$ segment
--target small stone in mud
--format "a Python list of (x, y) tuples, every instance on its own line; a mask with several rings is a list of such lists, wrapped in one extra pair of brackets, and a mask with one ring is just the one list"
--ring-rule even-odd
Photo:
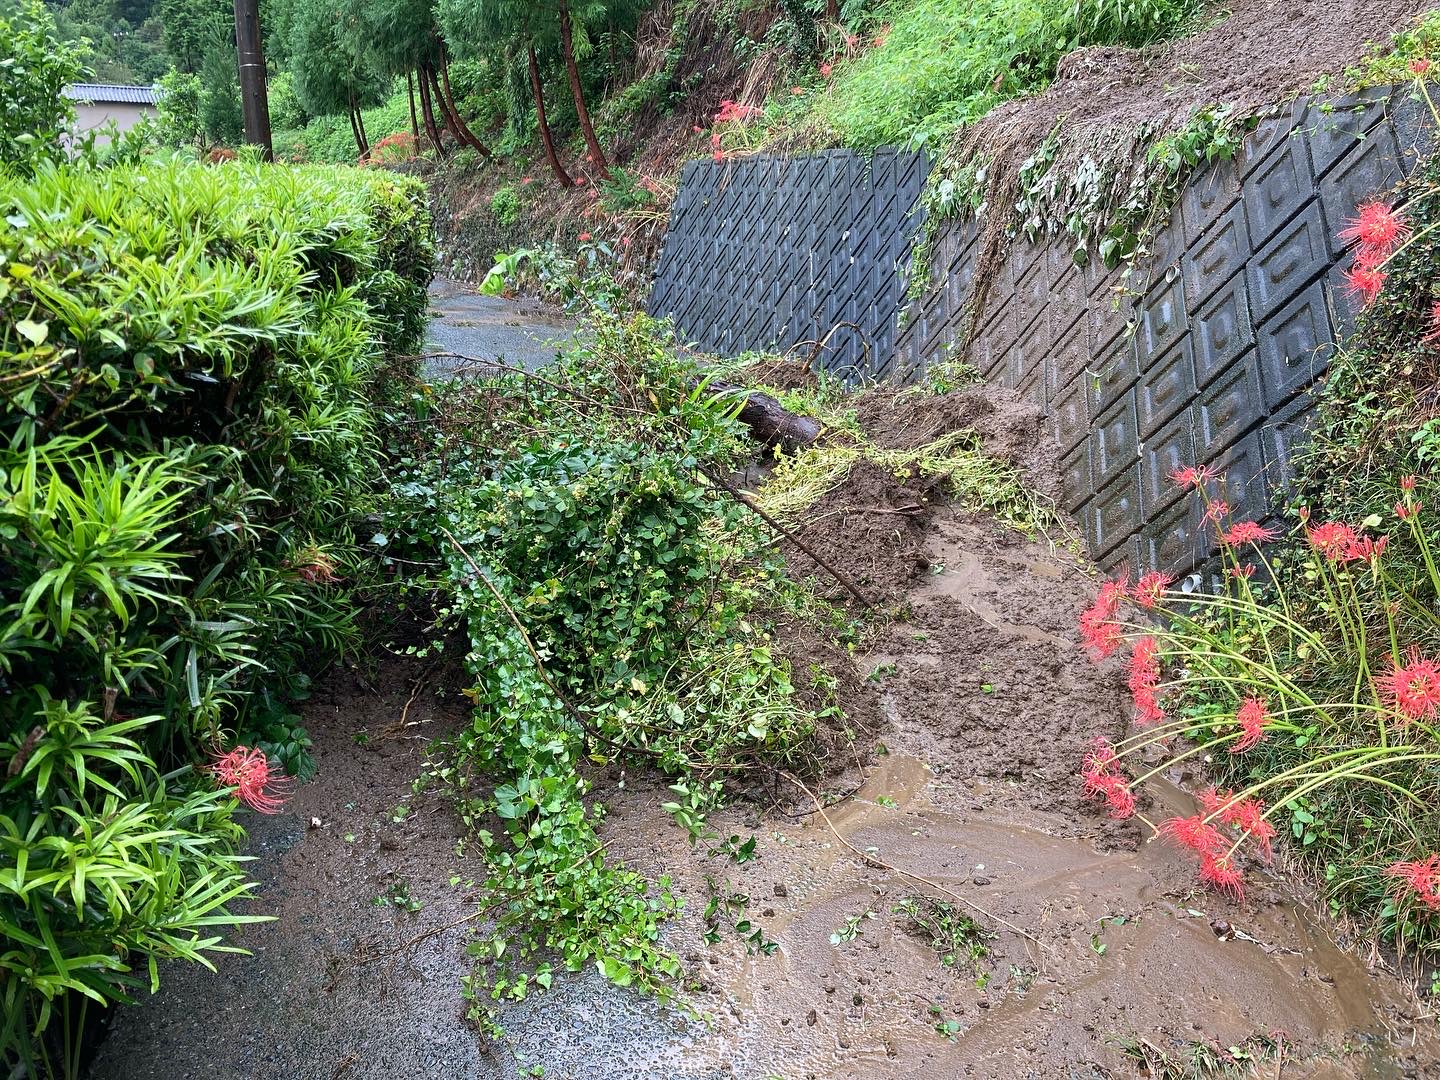
[(857, 992), (852, 995), (852, 1004), (856, 1006), (860, 1006), (864, 1004), (863, 996)]
[(817, 1011), (812, 1008), (807, 1014), (806, 1021), (808, 1026), (815, 1027), (818, 1021)]
[(766, 906), (768, 907), (763, 909), (762, 914), (767, 917), (771, 917), (775, 915), (775, 908)]
[(992, 880), (989, 876), (983, 875), (975, 875), (972, 879), (972, 883), (977, 886), (986, 886), (991, 884)]
[(774, 895), (780, 898), (784, 898), (788, 896), (788, 888), (783, 884), (776, 884), (774, 887)]
[(1233, 929), (1229, 923), (1223, 919), (1216, 919), (1211, 922), (1211, 929), (1218, 938), (1225, 940), (1229, 938), (1233, 933)]

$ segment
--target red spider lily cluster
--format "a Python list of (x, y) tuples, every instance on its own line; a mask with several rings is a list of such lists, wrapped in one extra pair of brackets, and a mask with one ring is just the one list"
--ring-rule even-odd
[(222, 755), (217, 755), (209, 768), (221, 785), (235, 789), (234, 794), (243, 803), (262, 814), (277, 814), (284, 802), (284, 790), (291, 780), (283, 771), (271, 765), (265, 753), (259, 749), (239, 746)]
[(1397, 245), (1410, 231), (1407, 221), (1397, 209), (1378, 201), (1361, 205), (1357, 216), (1338, 234), (1341, 240), (1354, 243), (1354, 258), (1352, 266), (1345, 273), (1346, 291), (1367, 307), (1374, 303), (1382, 290), (1387, 277), (1383, 268), (1394, 253)]
[(1395, 898), (1399, 902), (1411, 897), (1430, 912), (1440, 912), (1440, 854), (1433, 854), (1423, 861), (1397, 862), (1387, 868), (1386, 875), (1396, 881)]
[[(1201, 811), (1188, 817), (1175, 816), (1159, 825), (1159, 835), (1199, 856), (1199, 877), (1207, 884), (1238, 899), (1243, 896), (1243, 874), (1235, 862), (1235, 851), (1245, 839), (1254, 842), (1267, 862), (1273, 857), (1273, 841), (1278, 832), (1268, 820), (1266, 807), (1259, 799), (1241, 798), (1230, 791), (1221, 792), (1212, 787), (1199, 793)], [(1228, 834), (1223, 830), (1227, 827), (1234, 831)]]
[(1162, 679), (1159, 645), (1153, 636), (1144, 636), (1135, 641), (1129, 667), (1128, 684), (1135, 706), (1135, 723), (1142, 727), (1150, 726), (1164, 720), (1165, 714), (1159, 703), (1159, 689)]
[[(757, 116), (763, 111), (760, 107), (736, 102), (729, 99), (725, 99), (720, 102), (720, 109), (713, 115), (713, 124), (718, 125), (732, 122), (741, 125), (752, 117)], [(710, 139), (714, 161), (723, 161), (725, 154), (722, 145), (721, 131), (712, 129)], [(698, 133), (704, 130), (697, 126), (693, 130)]]
[[(1284, 701), (1272, 708), (1266, 682), (1228, 682), (1236, 697), (1233, 712), (1211, 714), (1205, 718), (1167, 717), (1164, 699), (1168, 688), (1182, 683), (1166, 683), (1166, 661), (1182, 667), (1192, 651), (1184, 634), (1206, 632), (1192, 621), (1190, 631), (1143, 627), (1143, 612), (1166, 609), (1167, 623), (1187, 620), (1182, 608), (1166, 608), (1171, 577), (1152, 571), (1131, 585), (1127, 576), (1103, 582), (1094, 601), (1079, 617), (1079, 636), (1097, 663), (1130, 645), (1126, 677), (1133, 704), (1135, 733), (1118, 743), (1102, 742), (1083, 756), (1081, 775), (1085, 796), (1101, 799), (1114, 819), (1137, 817), (1136, 788), (1155, 768), (1137, 780), (1126, 774), (1122, 763), (1131, 754), (1157, 746), (1195, 726), (1208, 727), (1233, 756), (1259, 747), (1277, 726), (1285, 732), (1299, 732)], [(1160, 835), (1199, 857), (1198, 876), (1204, 883), (1238, 899), (1244, 892), (1239, 850), (1246, 845), (1269, 862), (1276, 833), (1268, 807), (1257, 795), (1264, 782), (1239, 793), (1209, 789), (1199, 794), (1200, 811), (1156, 824), (1146, 821)], [(1314, 522), (1301, 510), (1303, 540), (1312, 554), (1311, 565), (1339, 587), (1351, 589), (1361, 573), (1380, 579), (1389, 536), (1367, 535), (1363, 527), (1340, 522)], [(1398, 726), (1440, 718), (1440, 664), (1413, 647), (1401, 657), (1397, 649), (1386, 672), (1372, 662), (1370, 681), (1374, 700)], [(1248, 545), (1264, 559), (1261, 547), (1278, 539), (1277, 530), (1253, 521), (1230, 521), (1231, 507), (1210, 489), (1219, 476), (1211, 467), (1193, 466), (1176, 470), (1171, 479), (1198, 495), (1241, 595), (1236, 604), (1258, 606), (1248, 583), (1255, 565), (1241, 565), (1239, 550)], [(1429, 910), (1440, 911), (1440, 858), (1425, 863), (1396, 863), (1390, 874)], [(1403, 477), (1397, 517), (1409, 523), (1414, 536), (1420, 529), (1415, 477)], [(1275, 806), (1286, 804), (1288, 796), (1276, 798)]]

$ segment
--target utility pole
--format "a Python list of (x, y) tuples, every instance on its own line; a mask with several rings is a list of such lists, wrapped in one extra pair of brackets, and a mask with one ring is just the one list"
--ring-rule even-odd
[(239, 68), (239, 77), (246, 141), (250, 144), (260, 146), (265, 160), (273, 162), (273, 151), (266, 85), (266, 76), (258, 13), (258, 0), (234, 0), (234, 9)]

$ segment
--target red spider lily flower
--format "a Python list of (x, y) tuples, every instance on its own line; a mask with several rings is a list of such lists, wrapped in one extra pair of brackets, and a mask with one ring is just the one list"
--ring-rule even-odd
[(1387, 275), (1378, 268), (1358, 262), (1343, 273), (1346, 294), (1359, 299), (1364, 307), (1369, 307), (1375, 302), (1383, 288)]
[(630, 236), (626, 236), (622, 237), (621, 242), (622, 246), (627, 247), (631, 246), (632, 241)]
[(1152, 610), (1157, 607), (1162, 600), (1164, 591), (1173, 581), (1173, 576), (1160, 572), (1149, 572), (1139, 578), (1133, 590), (1132, 598), (1141, 607)]
[(1396, 900), (1404, 900), (1410, 892), (1430, 911), (1440, 911), (1440, 854), (1432, 854), (1428, 859), (1421, 861), (1393, 863), (1384, 873), (1398, 882), (1395, 895)]
[(833, 65), (827, 61), (820, 65), (819, 70), (823, 78), (829, 79), (833, 71)]
[(1102, 660), (1113, 654), (1124, 641), (1119, 625), (1104, 619), (1094, 618), (1095, 609), (1093, 608), (1082, 614), (1079, 627), (1083, 644), (1091, 650), (1093, 660)]
[(1431, 62), (1426, 58), (1417, 58), (1410, 61), (1408, 67), (1410, 72), (1417, 77), (1422, 77), (1427, 74), (1431, 66)]
[(338, 582), (340, 578), (336, 571), (336, 562), (317, 549), (312, 548), (304, 550), (291, 565), (301, 579), (313, 584), (328, 584)]
[(1414, 491), (1417, 483), (1417, 476), (1410, 474), (1401, 477), (1399, 481), (1399, 485), (1402, 490), (1408, 492)]
[(1108, 657), (1122, 644), (1123, 638), (1120, 627), (1113, 621), (1120, 603), (1128, 594), (1128, 583), (1125, 578), (1105, 581), (1101, 586), (1094, 604), (1080, 615), (1079, 628), (1082, 641), (1092, 652), (1094, 659), (1099, 660)]
[(703, 133), (705, 129), (698, 125), (692, 125), (692, 133)]
[(521, 179), (522, 185), (527, 185), (533, 183), (535, 178), (532, 176), (526, 176)]
[(884, 45), (891, 30), (891, 26), (887, 24), (882, 27), (880, 31), (873, 40), (874, 46), (879, 47)]
[(795, 86), (790, 88), (790, 93), (794, 96), (800, 96), (805, 93), (804, 89), (798, 86)]
[(1209, 466), (1200, 467), (1188, 466), (1172, 471), (1169, 476), (1173, 483), (1182, 488), (1200, 488), (1207, 484), (1218, 476), (1218, 471)]
[(1141, 687), (1154, 687), (1160, 683), (1162, 675), (1160, 661), (1161, 649), (1155, 638), (1150, 635), (1135, 640), (1129, 667), (1129, 685), (1132, 690)]
[(735, 121), (743, 122), (752, 116), (759, 114), (762, 110), (757, 106), (742, 104), (726, 99), (720, 102), (721, 109), (713, 116), (716, 123)]
[(847, 47), (851, 49), (855, 48), (858, 43), (858, 35), (852, 33), (846, 36), (845, 40)]
[(1196, 814), (1189, 817), (1175, 817), (1168, 819), (1160, 825), (1159, 832), (1165, 838), (1203, 855), (1221, 851), (1227, 846), (1223, 836), (1217, 828), (1204, 819), (1207, 815)]
[(1159, 697), (1155, 689), (1148, 687), (1141, 687), (1132, 691), (1132, 695), (1135, 712), (1134, 718), (1136, 725), (1143, 728), (1151, 726), (1164, 720), (1166, 715), (1159, 702)]
[(1332, 561), (1342, 561), (1351, 544), (1357, 539), (1357, 531), (1350, 526), (1342, 523), (1329, 522), (1320, 524), (1309, 530), (1308, 539), (1312, 548)]
[(1159, 645), (1154, 638), (1148, 636), (1135, 641), (1129, 668), (1128, 686), (1131, 691), (1136, 711), (1135, 718), (1137, 725), (1145, 727), (1163, 720), (1166, 716), (1159, 704), (1157, 689), (1162, 679)]
[(1391, 672), (1376, 678), (1377, 685), (1388, 703), (1407, 719), (1430, 719), (1440, 707), (1440, 666), (1434, 661), (1421, 657), (1418, 646), (1412, 646), (1408, 654), (1406, 664), (1395, 663)]
[(1212, 785), (1200, 791), (1197, 796), (1202, 808), (1203, 816), (1207, 818), (1215, 816), (1230, 806), (1234, 800), (1234, 792), (1230, 790), (1219, 791)]
[(713, 160), (716, 162), (723, 162), (725, 158), (725, 154), (721, 151), (713, 151)]
[(1274, 530), (1264, 528), (1252, 521), (1236, 523), (1220, 535), (1226, 544), (1234, 547), (1247, 543), (1258, 544), (1273, 541), (1277, 535)]
[(276, 814), (284, 803), (280, 792), (290, 779), (279, 769), (271, 766), (264, 752), (258, 749), (238, 746), (227, 753), (216, 757), (210, 769), (222, 785), (234, 788), (236, 797), (257, 812), (263, 814)]
[(1222, 519), (1230, 514), (1231, 508), (1225, 500), (1212, 500), (1207, 504), (1204, 516), (1207, 520), (1218, 526)]
[(578, 186), (583, 186), (587, 183), (587, 179), (584, 175), (576, 176), (574, 183)]
[(1234, 826), (1258, 844), (1266, 863), (1273, 859), (1273, 841), (1277, 834), (1277, 829), (1265, 818), (1266, 810), (1264, 803), (1257, 799), (1249, 798), (1233, 802), (1225, 808), (1222, 816), (1226, 823)]
[(1417, 502), (1413, 504), (1397, 503), (1394, 507), (1394, 511), (1398, 519), (1405, 520), (1417, 515), (1421, 507), (1421, 503)]
[(1228, 855), (1212, 852), (1206, 852), (1202, 854), (1199, 876), (1202, 881), (1237, 901), (1243, 900), (1243, 875)]
[(1119, 758), (1112, 744), (1104, 738), (1095, 738), (1093, 745), (1093, 749), (1086, 752), (1082, 761), (1082, 770), (1087, 772), (1092, 770), (1107, 771), (1118, 763)]
[(1268, 713), (1266, 700), (1247, 695), (1236, 714), (1236, 720), (1242, 730), (1241, 738), (1231, 746), (1229, 752), (1234, 754), (1243, 752), (1258, 744), (1264, 736), (1265, 729), (1272, 720)]
[(1084, 794), (1088, 797), (1103, 795), (1109, 807), (1111, 817), (1120, 820), (1128, 819), (1135, 813), (1135, 798), (1126, 779), (1114, 771), (1118, 759), (1112, 746), (1103, 740), (1097, 740), (1096, 748), (1085, 755), (1082, 764), (1082, 778), (1084, 782)]
[(593, 238), (591, 233), (587, 232), (583, 232), (577, 235), (577, 242), (584, 243), (590, 242)]
[(1236, 579), (1253, 577), (1256, 567), (1252, 564), (1246, 564), (1243, 566), (1226, 568), (1226, 574)]
[(1383, 553), (1388, 544), (1388, 536), (1381, 536), (1377, 538), (1362, 536), (1355, 538), (1346, 546), (1343, 557), (1343, 561), (1363, 561), (1372, 563), (1376, 562)]
[(1360, 206), (1357, 214), (1338, 235), (1341, 240), (1357, 242), (1357, 260), (1375, 268), (1390, 255), (1396, 243), (1409, 232), (1409, 227), (1402, 214), (1382, 202), (1373, 201)]

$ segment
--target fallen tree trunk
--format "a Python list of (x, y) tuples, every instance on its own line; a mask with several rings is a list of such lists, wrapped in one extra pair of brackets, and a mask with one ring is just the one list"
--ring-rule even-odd
[(738, 419), (748, 427), (756, 440), (768, 446), (777, 446), (790, 451), (808, 446), (816, 440), (825, 427), (818, 419), (788, 412), (774, 396), (725, 383), (711, 383), (711, 389), (744, 395), (745, 401), (738, 414)]

